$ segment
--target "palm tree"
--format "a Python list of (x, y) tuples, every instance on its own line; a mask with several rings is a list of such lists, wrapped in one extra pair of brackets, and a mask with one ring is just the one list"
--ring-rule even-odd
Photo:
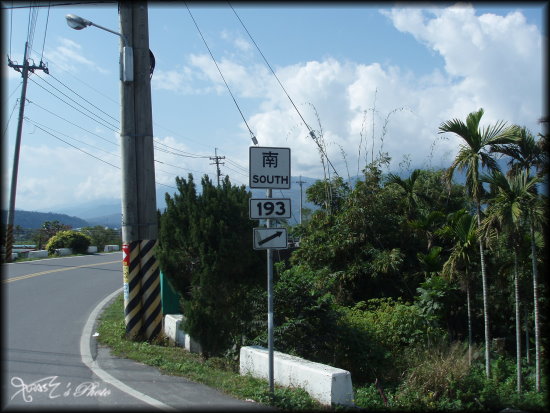
[(531, 199), (535, 197), (534, 188), (540, 180), (536, 177), (530, 177), (527, 171), (523, 170), (515, 175), (508, 177), (504, 176), (500, 171), (494, 170), (491, 175), (484, 175), (480, 178), (482, 182), (486, 182), (491, 185), (492, 193), (483, 223), (483, 231), (494, 229), (505, 232), (513, 253), (514, 263), (514, 282), (516, 325), (517, 389), (521, 393), (521, 332), (519, 300), (518, 257), (519, 247), (522, 236), (522, 226), (526, 221)]
[[(479, 227), (481, 223), (481, 197), (483, 188), (479, 178), (480, 165), (492, 169), (498, 169), (497, 163), (487, 151), (491, 145), (496, 145), (510, 143), (518, 139), (512, 136), (516, 127), (507, 127), (501, 120), (494, 125), (480, 129), (480, 121), (485, 111), (481, 108), (477, 112), (473, 112), (468, 115), (465, 123), (459, 119), (455, 119), (442, 123), (439, 128), (439, 133), (451, 132), (459, 136), (464, 141), (460, 146), (459, 151), (448, 171), (448, 182), (450, 183), (455, 170), (466, 170), (466, 190), (476, 206), (476, 212)], [(480, 237), (479, 245), (483, 295), (483, 304), (485, 343), (485, 359), (486, 375), (489, 379), (491, 370), (489, 349), (490, 343), (488, 306), (486, 264), (485, 264), (483, 243)]]
[(536, 173), (538, 177), (542, 176), (543, 166), (546, 160), (546, 154), (540, 141), (536, 141), (532, 133), (525, 127), (516, 126), (515, 134), (518, 140), (511, 144), (499, 145), (495, 145), (491, 148), (491, 152), (509, 156), (508, 164), (509, 168), (507, 175), (513, 175), (523, 170), (530, 172), (533, 167), (536, 168)]
[(413, 210), (417, 207), (418, 201), (420, 197), (417, 193), (415, 188), (415, 184), (422, 171), (419, 169), (414, 169), (409, 178), (403, 179), (396, 175), (391, 173), (387, 175), (386, 184), (396, 184), (402, 188), (405, 192), (406, 196), (407, 210), (408, 218), (411, 219), (413, 214)]
[(437, 231), (438, 235), (453, 242), (453, 246), (450, 251), (450, 255), (444, 264), (441, 273), (443, 277), (451, 279), (458, 277), (461, 285), (466, 290), (468, 329), (468, 360), (471, 365), (472, 358), (472, 320), (470, 287), (471, 277), (471, 269), (477, 256), (476, 246), (477, 240), (477, 227), (475, 218), (463, 209), (448, 215), (447, 222), (441, 229)]
[[(492, 149), (493, 152), (499, 153), (510, 157), (508, 164), (510, 167), (509, 174), (513, 174), (523, 170), (529, 172), (535, 166), (537, 176), (540, 177), (548, 173), (548, 139), (547, 135), (540, 135), (541, 139), (535, 142), (535, 139), (528, 129), (524, 127), (520, 128), (518, 127), (516, 131), (519, 140), (516, 144), (500, 145), (495, 145)], [(537, 206), (541, 201), (537, 199), (532, 199), (533, 205), (528, 211), (530, 232), (533, 282), (534, 315), (535, 333), (535, 362), (536, 392), (540, 391), (540, 327), (538, 301), (538, 278), (537, 255), (535, 239), (535, 229), (540, 227), (545, 218), (542, 205)]]

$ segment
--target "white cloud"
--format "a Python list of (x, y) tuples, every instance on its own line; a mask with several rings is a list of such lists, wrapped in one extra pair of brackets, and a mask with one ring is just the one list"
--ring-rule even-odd
[[(542, 112), (542, 37), (536, 27), (527, 24), (522, 14), (517, 12), (502, 16), (486, 14), (477, 17), (472, 6), (463, 5), (442, 9), (395, 9), (385, 13), (399, 30), (410, 34), (444, 58), (445, 68), (435, 68), (431, 75), (419, 77), (396, 66), (384, 66), (376, 62), (367, 65), (348, 62), (344, 64), (336, 60), (312, 61), (278, 69), (277, 74), (291, 97), (312, 129), (319, 129), (313, 107), (317, 110), (326, 139), (329, 156), (342, 176), (346, 171), (339, 146), (346, 150), (348, 165), (357, 165), (357, 156), (362, 129), (367, 142), (367, 150), (372, 152), (372, 111), (375, 106), (374, 152), (375, 156), (383, 142), (383, 149), (393, 157), (393, 168), (407, 155), (411, 156), (412, 163), (418, 166), (446, 166), (456, 152), (459, 143), (455, 137), (438, 135), (438, 127), (442, 122), (452, 118), (465, 119), (468, 113), (483, 107), (486, 112), (481, 124), (493, 123), (499, 120), (526, 125), (536, 133), (539, 128), (537, 121)], [(293, 150), (293, 174), (322, 173), (315, 143), (307, 136), (307, 132), (296, 112), (278, 84), (270, 83), (260, 112), (251, 117), (250, 122), (262, 144), (275, 145), (288, 144)], [(389, 114), (389, 119), (386, 130), (382, 129)]]
[(109, 74), (109, 71), (96, 64), (94, 61), (84, 56), (81, 45), (67, 38), (60, 37), (58, 39), (59, 45), (52, 49), (48, 49), (45, 54), (50, 61), (55, 61), (55, 66), (73, 73), (77, 71), (76, 63), (83, 65), (96, 71), (102, 74)]
[[(21, 150), (17, 191), (17, 208), (27, 210), (43, 210), (53, 206), (63, 204), (70, 205), (98, 198), (119, 198), (121, 191), (121, 175), (120, 170), (115, 168), (74, 149), (65, 146), (41, 145), (36, 146), (22, 145)], [(121, 158), (112, 157), (105, 154), (86, 149), (86, 151), (108, 162), (119, 165)]]

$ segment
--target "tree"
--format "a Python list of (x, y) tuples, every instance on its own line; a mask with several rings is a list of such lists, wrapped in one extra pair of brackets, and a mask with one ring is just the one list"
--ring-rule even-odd
[[(491, 146), (507, 144), (516, 141), (513, 137), (516, 127), (506, 127), (505, 123), (499, 120), (496, 124), (480, 129), (480, 121), (485, 111), (481, 108), (477, 112), (473, 112), (468, 115), (465, 123), (459, 119), (455, 119), (442, 123), (439, 128), (439, 133), (445, 133), (450, 132), (455, 134), (463, 140), (458, 153), (448, 171), (448, 180), (451, 181), (455, 170), (466, 170), (466, 190), (476, 206), (476, 212), (479, 227), (481, 224), (481, 199), (483, 188), (479, 178), (480, 165), (492, 169), (499, 169), (495, 159), (491, 157), (488, 151)], [(483, 304), (485, 339), (485, 357), (486, 377), (490, 377), (491, 368), (490, 363), (490, 344), (489, 321), (487, 289), (487, 278), (483, 242), (480, 237), (479, 245), (483, 295)]]
[(534, 188), (539, 180), (535, 178), (530, 178), (526, 170), (506, 178), (500, 171), (494, 170), (491, 175), (484, 175), (479, 179), (490, 184), (492, 193), (483, 223), (483, 230), (487, 231), (493, 228), (504, 232), (509, 244), (512, 248), (514, 261), (514, 283), (516, 330), (517, 387), (517, 392), (521, 393), (521, 335), (518, 266), (518, 251), (520, 242), (522, 238), (522, 225), (526, 220), (528, 213), (527, 209), (531, 206), (529, 201), (534, 197)]
[(93, 227), (82, 227), (81, 232), (89, 236), (92, 241), (92, 245), (98, 246), (97, 247), (100, 252), (103, 250), (105, 245), (115, 244), (118, 245), (121, 243), (121, 238), (120, 234), (116, 230), (98, 225)]
[(66, 225), (57, 220), (53, 220), (55, 221), (45, 221), (42, 226), (41, 229), (47, 240), (48, 240), (55, 235), (60, 231), (64, 231), (69, 230), (72, 228), (70, 225)]
[(419, 169), (415, 169), (408, 178), (404, 179), (396, 175), (391, 173), (387, 175), (386, 184), (395, 184), (399, 186), (405, 192), (407, 207), (407, 211), (408, 219), (412, 219), (414, 212), (417, 207), (418, 201), (420, 196), (416, 189), (416, 182), (422, 171)]
[(157, 254), (161, 270), (171, 280), (182, 297), (182, 307), (185, 318), (184, 329), (200, 343), (205, 356), (219, 355), (236, 345), (238, 350), (253, 315), (250, 302), (263, 284), (265, 270), (264, 255), (252, 249), (252, 237), (255, 224), (248, 216), (248, 201), (251, 195), (242, 187), (232, 186), (227, 176), (219, 188), (206, 176), (201, 179), (202, 192), (198, 195), (191, 173), (187, 179), (175, 178), (178, 191), (173, 197), (166, 195), (166, 210), (160, 217), (159, 244)]
[(507, 175), (513, 175), (523, 170), (530, 172), (533, 167), (538, 177), (541, 177), (544, 171), (543, 167), (547, 159), (547, 154), (544, 150), (541, 141), (536, 141), (532, 133), (525, 127), (518, 126), (514, 132), (518, 140), (514, 143), (501, 145), (495, 145), (491, 148), (491, 152), (509, 156), (508, 163), (509, 169)]
[(60, 231), (50, 238), (46, 246), (49, 254), (52, 255), (54, 254), (56, 249), (61, 248), (68, 248), (72, 249), (73, 253), (86, 254), (88, 247), (91, 243), (91, 239), (86, 235), (79, 232), (70, 230)]
[[(548, 173), (548, 135), (542, 135), (540, 140), (536, 141), (534, 137), (526, 127), (516, 128), (516, 133), (519, 140), (515, 144), (501, 145), (497, 145), (492, 148), (493, 151), (510, 157), (508, 164), (510, 167), (508, 174), (516, 174), (522, 171), (530, 172), (534, 166), (537, 176), (541, 178)], [(533, 197), (531, 208), (528, 209), (528, 216), (531, 246), (532, 273), (533, 275), (533, 290), (535, 329), (535, 352), (536, 390), (540, 392), (540, 327), (538, 301), (538, 278), (537, 255), (535, 239), (536, 228), (540, 228), (545, 218), (544, 213), (544, 205), (540, 205), (540, 199)]]
[(441, 236), (453, 242), (448, 259), (444, 264), (441, 273), (445, 278), (454, 279), (458, 278), (459, 282), (466, 291), (467, 312), (468, 324), (468, 358), (470, 365), (472, 360), (472, 317), (471, 294), (470, 288), (472, 279), (472, 267), (477, 256), (476, 250), (477, 234), (477, 228), (476, 221), (473, 216), (469, 214), (464, 210), (460, 210), (454, 213), (448, 215), (447, 222), (437, 233)]

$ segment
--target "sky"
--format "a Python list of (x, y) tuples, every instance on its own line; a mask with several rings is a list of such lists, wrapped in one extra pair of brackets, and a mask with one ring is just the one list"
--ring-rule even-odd
[[(148, 3), (150, 48), (156, 61), (151, 83), (157, 190), (174, 193), (176, 177), (192, 173), (197, 183), (205, 173), (216, 180), (216, 167), (210, 157), (224, 156), (221, 172), (238, 185), (248, 184), (250, 129), (261, 146), (291, 148), (292, 175), (321, 179), (326, 172), (317, 145), (308, 133), (308, 125), (324, 145), (329, 159), (337, 173), (345, 179), (355, 176), (382, 151), (392, 158), (387, 170), (405, 175), (415, 168), (448, 168), (461, 143), (457, 136), (437, 133), (439, 125), (451, 119), (465, 120), (468, 114), (483, 107), (482, 127), (501, 121), (528, 127), (534, 135), (542, 131), (539, 120), (545, 113), (546, 2), (462, 3), (321, 3), (286, 4), (230, 3), (174, 3)], [(8, 66), (6, 57), (21, 65), (26, 40), (31, 44), (31, 63), (46, 62), (49, 74), (37, 69), (29, 78), (21, 144), (16, 201), (16, 209), (53, 212), (63, 206), (121, 199), (119, 45), (117, 36), (93, 26), (76, 32), (66, 24), (65, 14), (75, 14), (118, 33), (119, 19), (116, 3), (60, 5), (30, 9), (22, 2), (3, 1), (2, 130), (3, 192), (9, 192), (22, 81), (21, 74)], [(208, 48), (223, 75), (222, 79)], [(238, 108), (223, 80), (227, 82)]]

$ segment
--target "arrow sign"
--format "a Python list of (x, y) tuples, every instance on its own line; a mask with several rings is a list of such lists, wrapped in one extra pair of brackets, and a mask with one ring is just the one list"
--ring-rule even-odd
[(287, 249), (287, 232), (286, 228), (254, 228), (254, 249)]
[(281, 236), (283, 233), (283, 231), (278, 231), (274, 234), (272, 235), (260, 241), (259, 241), (258, 245), (260, 246), (276, 238)]

